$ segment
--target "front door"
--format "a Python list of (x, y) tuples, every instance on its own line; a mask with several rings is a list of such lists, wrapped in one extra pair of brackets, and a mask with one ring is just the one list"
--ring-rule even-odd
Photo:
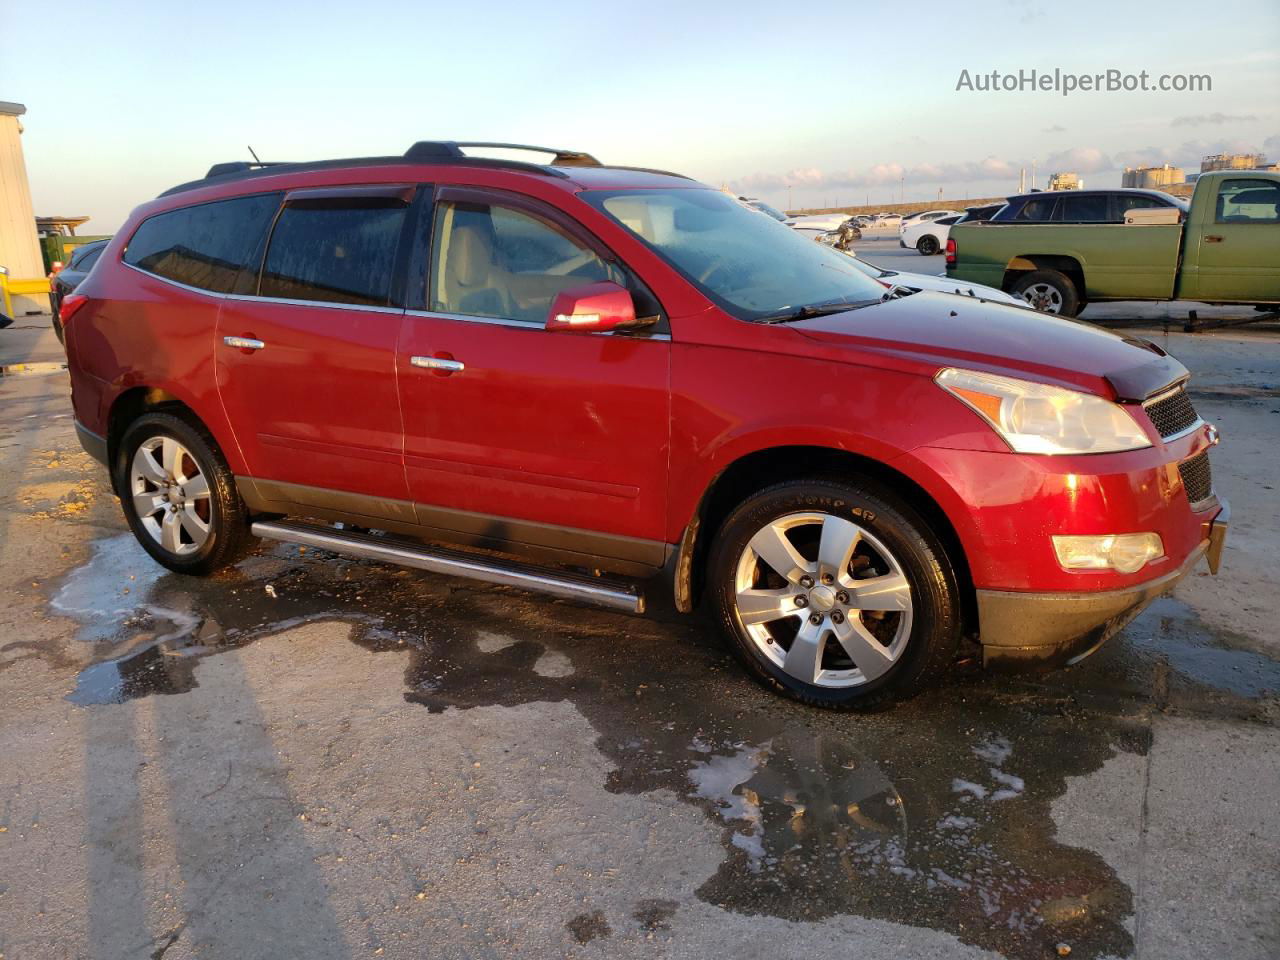
[(347, 190), (298, 190), (288, 195), (270, 236), (260, 277), (250, 294), (227, 298), (220, 312), (216, 345), (218, 390), (251, 475), (263, 481), (269, 497), (368, 514), (358, 499), (334, 497), (334, 491), (401, 503), (401, 510), (410, 510), (401, 457), (402, 427), (396, 385), (395, 352), (404, 310), (390, 301), (395, 260), (411, 192), (402, 187)]
[[(581, 228), (555, 210), (514, 194), (445, 188), (437, 193), (421, 310), (409, 310), (396, 354), (405, 424), (405, 468), (421, 523), (495, 542), (510, 541), (657, 565), (661, 563), (669, 444), (669, 338), (661, 326), (636, 335), (549, 332), (543, 328), (554, 296), (562, 290), (606, 279), (635, 284)], [(645, 316), (650, 295), (637, 289)]]
[(1197, 282), (1194, 293), (1184, 287), (1184, 295), (1203, 301), (1263, 302), (1280, 300), (1280, 182), (1268, 179), (1243, 177), (1238, 179), (1223, 178), (1219, 183), (1212, 216), (1206, 216), (1200, 224), (1195, 249), (1187, 251), (1186, 263), (1194, 269)]

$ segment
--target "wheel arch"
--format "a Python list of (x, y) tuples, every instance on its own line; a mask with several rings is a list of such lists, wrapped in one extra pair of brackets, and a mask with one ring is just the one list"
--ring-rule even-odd
[[(229, 446), (218, 434), (216, 427), (203, 419), (187, 401), (164, 388), (140, 385), (131, 387), (118, 394), (111, 403), (106, 419), (108, 464), (115, 465), (120, 442), (131, 423), (144, 414), (151, 412), (164, 412), (171, 413), (207, 430), (217, 444), (223, 456), (230, 459), (236, 452), (233, 446)], [(113, 465), (110, 470), (113, 489), (115, 482), (115, 470)]]
[(1069, 254), (1023, 254), (1011, 258), (1006, 266), (1001, 287), (1005, 292), (1011, 292), (1014, 284), (1024, 273), (1044, 269), (1056, 270), (1066, 275), (1075, 284), (1078, 296), (1083, 300), (1086, 295), (1084, 264), (1082, 258)]
[(964, 545), (954, 523), (936, 499), (918, 481), (883, 461), (850, 451), (815, 445), (790, 445), (762, 448), (739, 456), (716, 474), (703, 493), (685, 529), (678, 549), (674, 572), (674, 603), (679, 611), (689, 613), (700, 603), (707, 559), (714, 536), (735, 505), (761, 489), (786, 480), (818, 475), (843, 474), (872, 482), (903, 501), (923, 517), (941, 541), (955, 572), (962, 602), (962, 625), (965, 636), (977, 633), (976, 594)]

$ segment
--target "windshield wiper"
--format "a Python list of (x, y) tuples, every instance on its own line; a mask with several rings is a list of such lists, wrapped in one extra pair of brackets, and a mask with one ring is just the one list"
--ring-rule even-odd
[(759, 318), (755, 322), (772, 324), (798, 321), (857, 309), (880, 301), (858, 301), (801, 306), (793, 310), (785, 311)]

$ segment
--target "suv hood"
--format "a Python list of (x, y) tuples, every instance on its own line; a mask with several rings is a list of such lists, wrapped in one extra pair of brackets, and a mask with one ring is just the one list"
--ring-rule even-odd
[(796, 322), (789, 326), (805, 337), (826, 344), (894, 356), (939, 367), (957, 366), (1034, 380), (1056, 382), (1115, 400), (1138, 402), (1188, 377), (1186, 368), (1153, 343), (1139, 338), (1122, 336), (1092, 324), (953, 295), (924, 291), (870, 307)]

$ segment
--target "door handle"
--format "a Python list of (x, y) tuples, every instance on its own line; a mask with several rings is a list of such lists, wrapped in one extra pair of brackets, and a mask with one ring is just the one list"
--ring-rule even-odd
[(1224, 241), (1224, 237), (1220, 235), (1206, 235), (1204, 239), (1206, 243), (1220, 243)]
[(265, 345), (264, 341), (250, 337), (234, 336), (227, 336), (223, 338), (225, 345), (247, 351), (253, 351), (263, 349)]
[(465, 367), (463, 362), (449, 358), (422, 356), (412, 356), (410, 360), (411, 365), (416, 367), (451, 373), (464, 371)]

